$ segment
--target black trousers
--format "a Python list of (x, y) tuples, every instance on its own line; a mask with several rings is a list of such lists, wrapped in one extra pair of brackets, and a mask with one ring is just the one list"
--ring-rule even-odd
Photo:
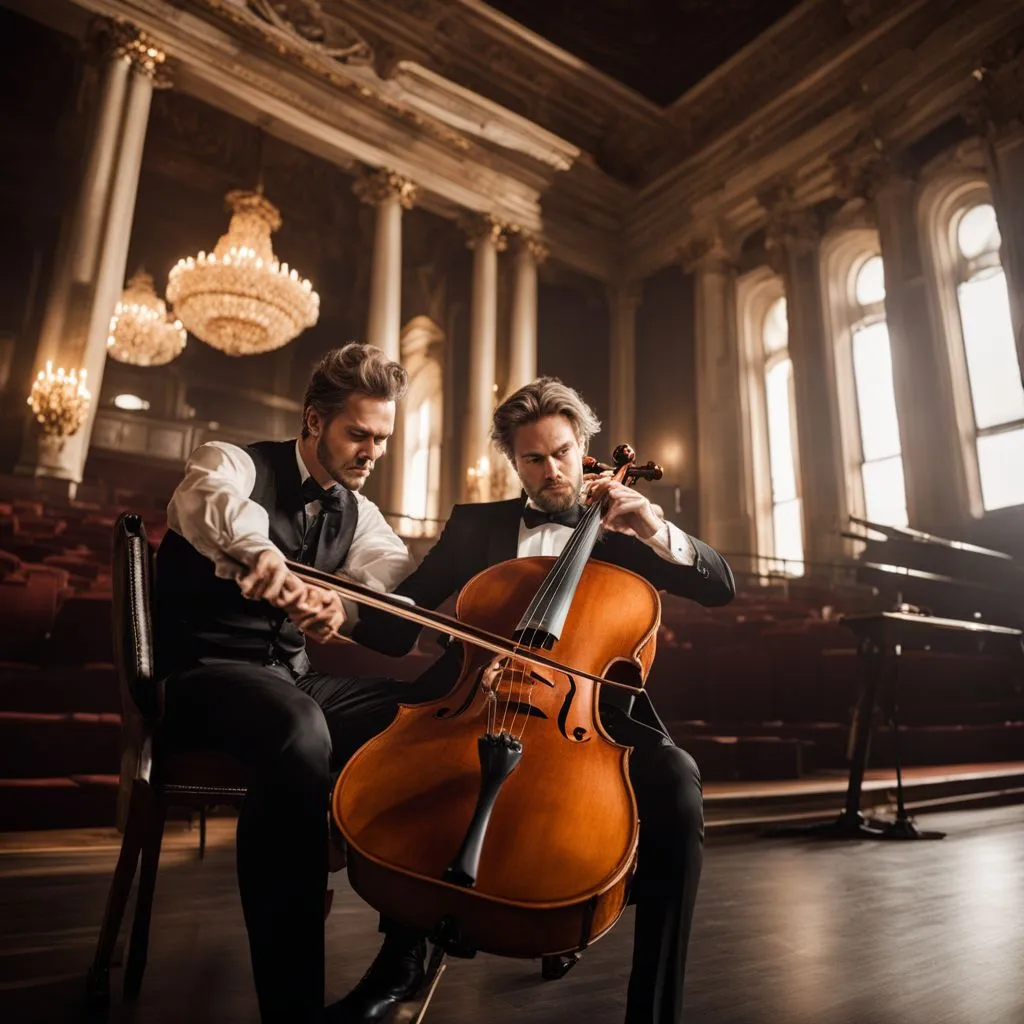
[[(327, 874), (326, 831), (331, 784), (338, 770), (359, 747), (390, 724), (400, 703), (431, 699), (447, 690), (446, 681), (429, 672), (414, 684), (376, 678), (339, 678), (310, 673), (295, 679), (285, 667), (236, 662), (193, 667), (167, 679), (164, 741), (178, 748), (226, 751), (247, 766), (251, 780), (236, 832), (238, 878), (262, 1023), (320, 1021), (324, 1004), (324, 947), (323, 902)], [(701, 869), (704, 832), (700, 775), (694, 760), (658, 730), (640, 724), (617, 709), (609, 709), (603, 720), (613, 738), (634, 746), (629, 768), (640, 816), (639, 863), (631, 900), (636, 904), (634, 954), (627, 999), (626, 1024), (675, 1024), (682, 1019), (682, 987), (690, 928)]]

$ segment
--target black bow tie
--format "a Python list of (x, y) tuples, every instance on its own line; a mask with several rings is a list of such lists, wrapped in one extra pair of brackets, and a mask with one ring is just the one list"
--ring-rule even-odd
[(582, 505), (576, 504), (564, 511), (555, 513), (550, 513), (528, 506), (523, 506), (522, 517), (527, 528), (533, 529), (546, 523), (556, 523), (571, 527), (577, 527), (583, 511)]
[(340, 512), (342, 509), (341, 486), (335, 483), (328, 488), (322, 488), (311, 475), (303, 481), (300, 490), (304, 505), (316, 501), (320, 502), (321, 508), (325, 511)]

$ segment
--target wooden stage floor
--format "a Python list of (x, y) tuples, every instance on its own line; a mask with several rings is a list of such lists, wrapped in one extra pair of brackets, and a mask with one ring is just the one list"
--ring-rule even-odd
[[(1020, 1024), (1024, 1019), (1024, 807), (1020, 805), (920, 816), (919, 825), (949, 831), (946, 840), (920, 843), (822, 842), (710, 834), (686, 984), (687, 1021), (711, 1024)], [(20, 1024), (79, 1021), (82, 988), (116, 851), (117, 834), (103, 829), (0, 837), (0, 1020)], [(155, 1024), (248, 1024), (257, 1020), (235, 878), (231, 820), (212, 821), (210, 847), (203, 863), (196, 857), (195, 834), (176, 824), (167, 840), (157, 889), (149, 965), (139, 1004), (129, 1011), (116, 998), (111, 1020)], [(611, 934), (595, 945), (564, 980), (542, 982), (538, 963), (480, 957), (472, 961), (451, 961), (426, 1019), (435, 1024), (564, 1024), (622, 1024), (633, 914), (629, 910)], [(342, 876), (335, 876), (337, 896), (328, 924), (328, 997), (339, 998), (358, 979), (378, 944), (375, 915), (353, 895)]]

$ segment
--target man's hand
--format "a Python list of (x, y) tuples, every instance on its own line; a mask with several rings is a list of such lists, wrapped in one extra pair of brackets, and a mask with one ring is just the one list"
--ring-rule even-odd
[(304, 586), (304, 592), (289, 607), (289, 619), (305, 634), (317, 641), (324, 642), (336, 635), (345, 621), (346, 615), (340, 596), (337, 592), (312, 585)]
[(664, 525), (663, 515), (659, 515), (661, 510), (636, 490), (602, 474), (590, 481), (585, 500), (589, 504), (596, 502), (604, 502), (606, 507), (602, 523), (607, 529), (646, 540), (654, 536)]
[(288, 569), (283, 556), (279, 551), (268, 549), (261, 552), (247, 573), (238, 579), (238, 585), (244, 597), (253, 600), (265, 600), (275, 607), (286, 608), (296, 600), (305, 588), (305, 584)]

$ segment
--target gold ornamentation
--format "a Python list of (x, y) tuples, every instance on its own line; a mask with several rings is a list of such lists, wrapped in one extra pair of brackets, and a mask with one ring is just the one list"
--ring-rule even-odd
[(225, 197), (233, 213), (227, 234), (221, 236), (212, 255), (201, 251), (196, 258), (181, 259), (171, 272), (166, 293), (185, 327), (202, 341), (232, 356), (250, 355), (278, 349), (318, 321), (320, 301), (310, 282), (276, 258), (271, 245), (271, 233), (282, 225), (279, 210), (260, 193), (236, 190)]
[(167, 364), (181, 354), (188, 338), (181, 321), (168, 315), (164, 301), (156, 295), (152, 276), (140, 269), (131, 278), (115, 308), (110, 324), (107, 345), (108, 356), (120, 362), (142, 366), (154, 366)]
[(138, 32), (128, 25), (118, 25), (115, 31), (117, 39), (114, 52), (117, 57), (125, 60), (137, 70), (155, 79), (159, 68), (166, 60), (166, 55), (144, 32)]
[(467, 236), (467, 244), (470, 249), (475, 249), (482, 240), (489, 239), (499, 253), (504, 251), (507, 245), (507, 226), (493, 215), (486, 213), (467, 213), (461, 215), (458, 219), (459, 226)]
[(31, 392), (27, 401), (45, 436), (62, 439), (74, 435), (84, 423), (91, 399), (91, 395), (86, 385), (87, 370), (83, 369), (67, 372), (61, 367), (54, 373), (52, 360), (47, 360), (45, 371), (40, 371), (32, 386)]
[(377, 206), (390, 198), (397, 196), (403, 209), (411, 209), (417, 197), (417, 185), (395, 172), (384, 168), (361, 175), (353, 185), (353, 191), (361, 201), (370, 205)]
[(333, 60), (354, 65), (369, 65), (373, 59), (373, 50), (363, 37), (349, 24), (336, 17), (328, 17), (317, 0), (248, 0), (246, 8), (266, 23), (281, 32), (290, 35)]
[(512, 225), (507, 230), (514, 252), (518, 253), (523, 251), (528, 252), (538, 266), (542, 264), (548, 257), (550, 253), (548, 247), (536, 236), (524, 231), (517, 226)]

